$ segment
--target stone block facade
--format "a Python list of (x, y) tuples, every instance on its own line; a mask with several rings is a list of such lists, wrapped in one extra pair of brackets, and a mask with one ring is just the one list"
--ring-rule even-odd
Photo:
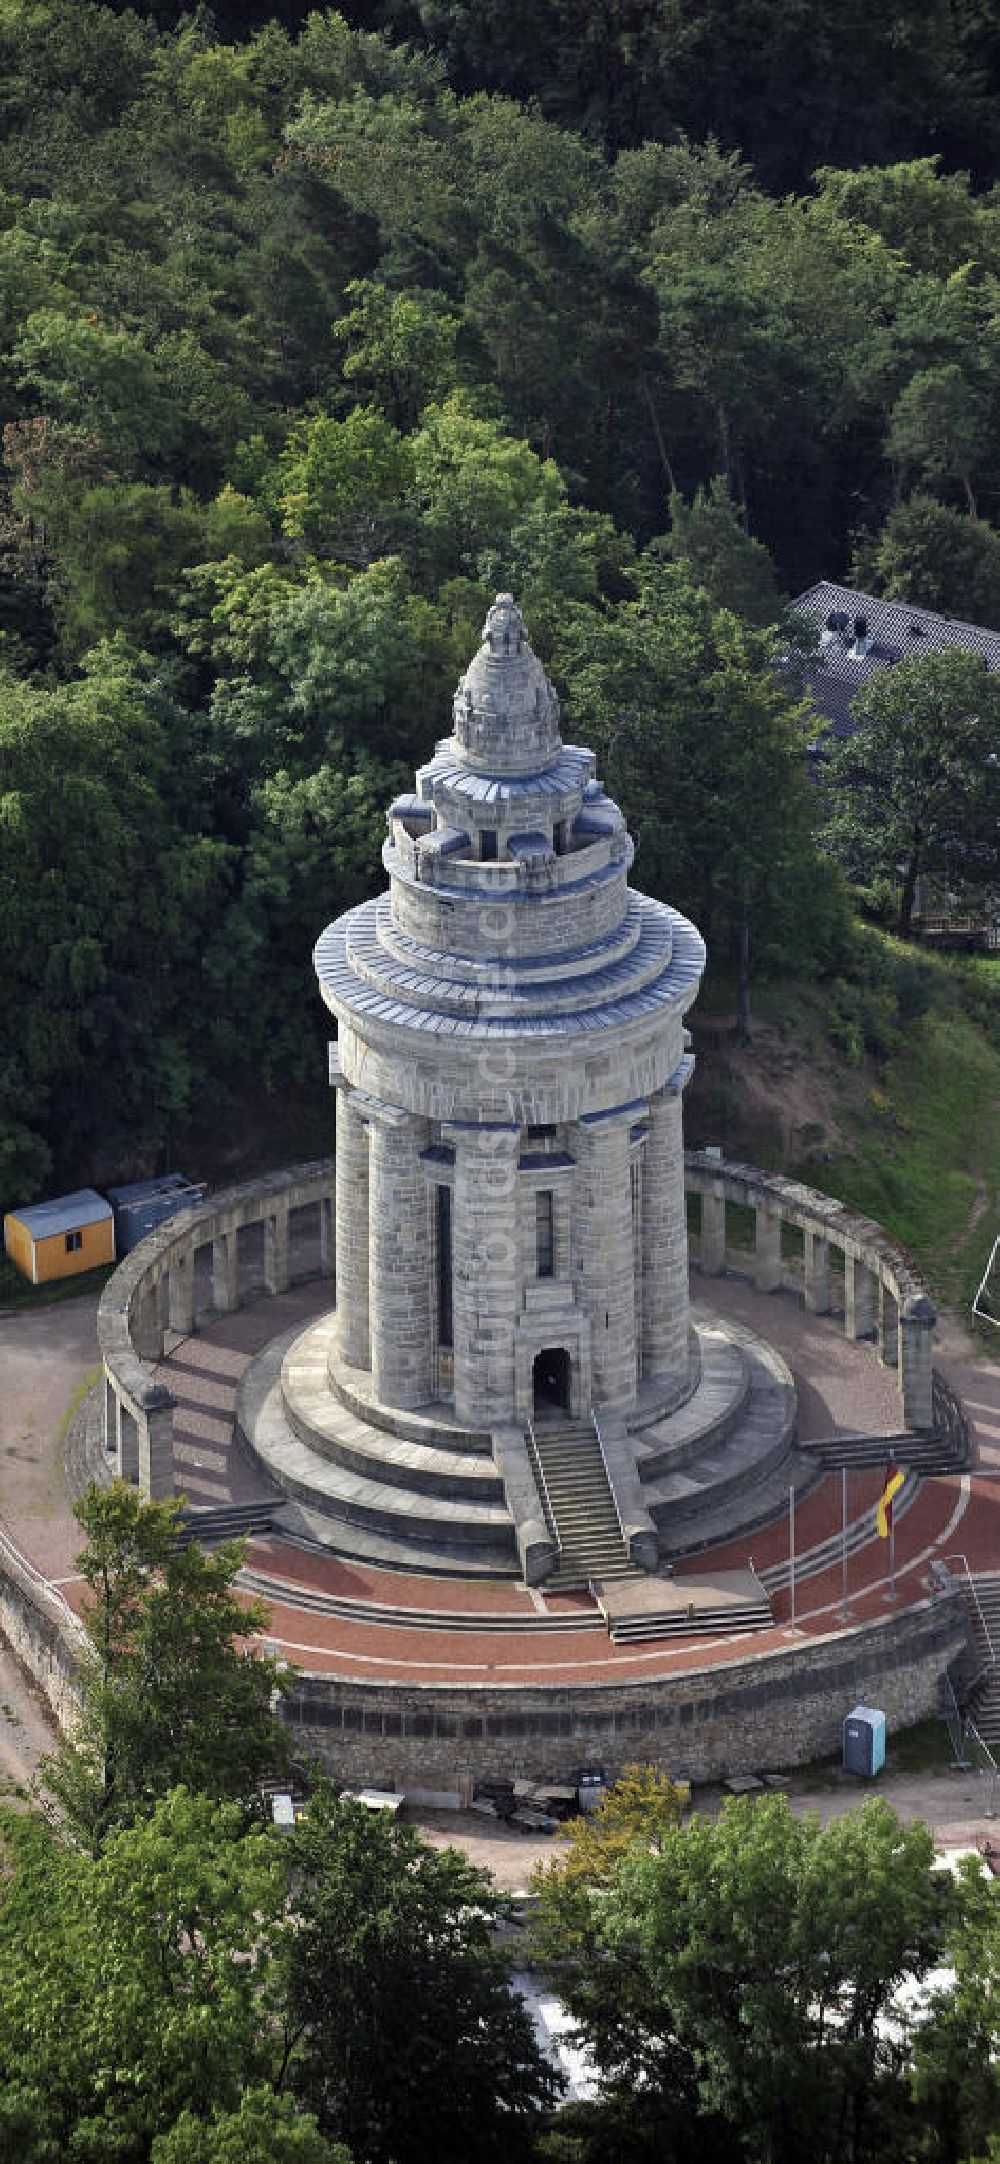
[(389, 894), (347, 913), (323, 933), (314, 956), (323, 998), (337, 1019), (337, 1267), (340, 1358), (346, 1371), (368, 1371), (374, 1402), (391, 1409), (442, 1401), (467, 1428), (524, 1426), (544, 1389), (574, 1418), (634, 1407), (643, 1380), (685, 1371), (689, 1339), (681, 1094), (691, 1068), (683, 1023), (705, 964), (701, 938), (677, 912), (628, 889), (632, 847), (622, 816), (595, 778), (593, 753), (561, 742), (557, 698), (531, 650), (512, 597), (500, 595), (487, 617), (482, 646), (456, 692), (453, 731), (388, 814)]

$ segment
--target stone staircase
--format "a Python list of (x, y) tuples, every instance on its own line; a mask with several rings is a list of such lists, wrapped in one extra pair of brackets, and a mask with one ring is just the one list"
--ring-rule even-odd
[(679, 1559), (754, 1528), (786, 1506), (790, 1481), (803, 1490), (823, 1476), (824, 1467), (793, 1457), (796, 1410), (795, 1387), (785, 1361), (769, 1346), (738, 1325), (716, 1318), (699, 1324), (702, 1372), (689, 1400), (668, 1416), (648, 1424), (633, 1438), (644, 1503), (658, 1529), (662, 1559)]
[(773, 1615), (767, 1591), (756, 1574), (748, 1570), (666, 1579), (647, 1577), (638, 1584), (595, 1585), (596, 1597), (612, 1642), (631, 1644), (652, 1643), (672, 1638), (687, 1639), (694, 1635), (714, 1637), (757, 1632), (772, 1627)]
[(546, 1593), (586, 1590), (591, 1580), (641, 1575), (629, 1560), (594, 1426), (565, 1422), (540, 1423), (534, 1431), (535, 1454), (543, 1476), (560, 1551), (559, 1563), (543, 1584)]
[(901, 1467), (925, 1477), (953, 1474), (966, 1470), (970, 1463), (971, 1448), (968, 1424), (962, 1406), (941, 1375), (934, 1373), (932, 1393), (933, 1429), (925, 1432), (908, 1431), (891, 1435), (849, 1434), (800, 1441), (799, 1451), (822, 1461), (827, 1470), (854, 1469), (882, 1470), (890, 1456)]
[(204, 1544), (223, 1541), (243, 1536), (259, 1536), (271, 1530), (281, 1510), (284, 1499), (279, 1492), (265, 1499), (205, 1506), (187, 1505), (183, 1509), (176, 1539), (177, 1546), (185, 1547), (195, 1539)]
[(1000, 1744), (1000, 1572), (976, 1573), (973, 1578), (959, 1577), (965, 1603), (972, 1649), (972, 1675), (964, 1701), (965, 1708), (971, 1712), (980, 1735), (992, 1749)]

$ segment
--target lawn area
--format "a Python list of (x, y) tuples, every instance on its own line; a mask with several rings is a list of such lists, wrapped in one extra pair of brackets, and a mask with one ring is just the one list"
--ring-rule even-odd
[(921, 1263), (941, 1299), (967, 1313), (997, 1231), (996, 1204), (1000, 1181), (1000, 1056), (973, 1021), (961, 1013), (934, 1014), (910, 1026), (906, 1046), (887, 1060), (853, 1136), (854, 1147), (809, 1174), (820, 1185), (883, 1223)]
[(100, 1292), (116, 1265), (107, 1264), (93, 1270), (63, 1279), (54, 1279), (36, 1287), (25, 1280), (6, 1255), (0, 1255), (0, 1310), (6, 1309), (42, 1306)]

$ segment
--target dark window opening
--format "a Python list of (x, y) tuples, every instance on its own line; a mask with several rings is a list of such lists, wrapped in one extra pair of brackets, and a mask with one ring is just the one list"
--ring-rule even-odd
[(82, 1231), (73, 1231), (65, 1234), (65, 1249), (68, 1254), (82, 1250)]
[(551, 1277), (554, 1273), (553, 1198), (553, 1191), (538, 1191), (536, 1195), (536, 1272), (539, 1277)]
[(496, 830), (482, 829), (481, 834), (481, 861), (496, 861), (498, 856), (498, 835)]
[(438, 1185), (437, 1190), (437, 1252), (438, 1274), (438, 1337), (441, 1347), (451, 1347), (453, 1343), (452, 1207), (452, 1191), (448, 1185)]

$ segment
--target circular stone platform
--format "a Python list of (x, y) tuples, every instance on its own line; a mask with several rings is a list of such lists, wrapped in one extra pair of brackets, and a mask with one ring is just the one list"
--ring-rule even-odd
[[(336, 1315), (330, 1312), (303, 1330), (278, 1338), (252, 1361), (240, 1385), (236, 1420), (257, 1462), (303, 1513), (303, 1530), (338, 1554), (432, 1574), (517, 1579), (521, 1574), (515, 1517), (489, 1431), (462, 1426), (449, 1406), (437, 1402), (409, 1411), (381, 1405), (372, 1396), (370, 1375), (344, 1369), (339, 1360)], [(816, 1469), (789, 1465), (796, 1420), (795, 1388), (785, 1359), (752, 1329), (699, 1308), (694, 1310), (688, 1383), (642, 1393), (627, 1428), (617, 1436), (616, 1450), (627, 1452), (642, 1504), (656, 1528), (661, 1562), (689, 1555), (762, 1523), (786, 1499), (790, 1477), (807, 1489)], [(571, 1448), (579, 1435), (581, 1478), (588, 1436), (569, 1421), (547, 1421), (546, 1438)]]

